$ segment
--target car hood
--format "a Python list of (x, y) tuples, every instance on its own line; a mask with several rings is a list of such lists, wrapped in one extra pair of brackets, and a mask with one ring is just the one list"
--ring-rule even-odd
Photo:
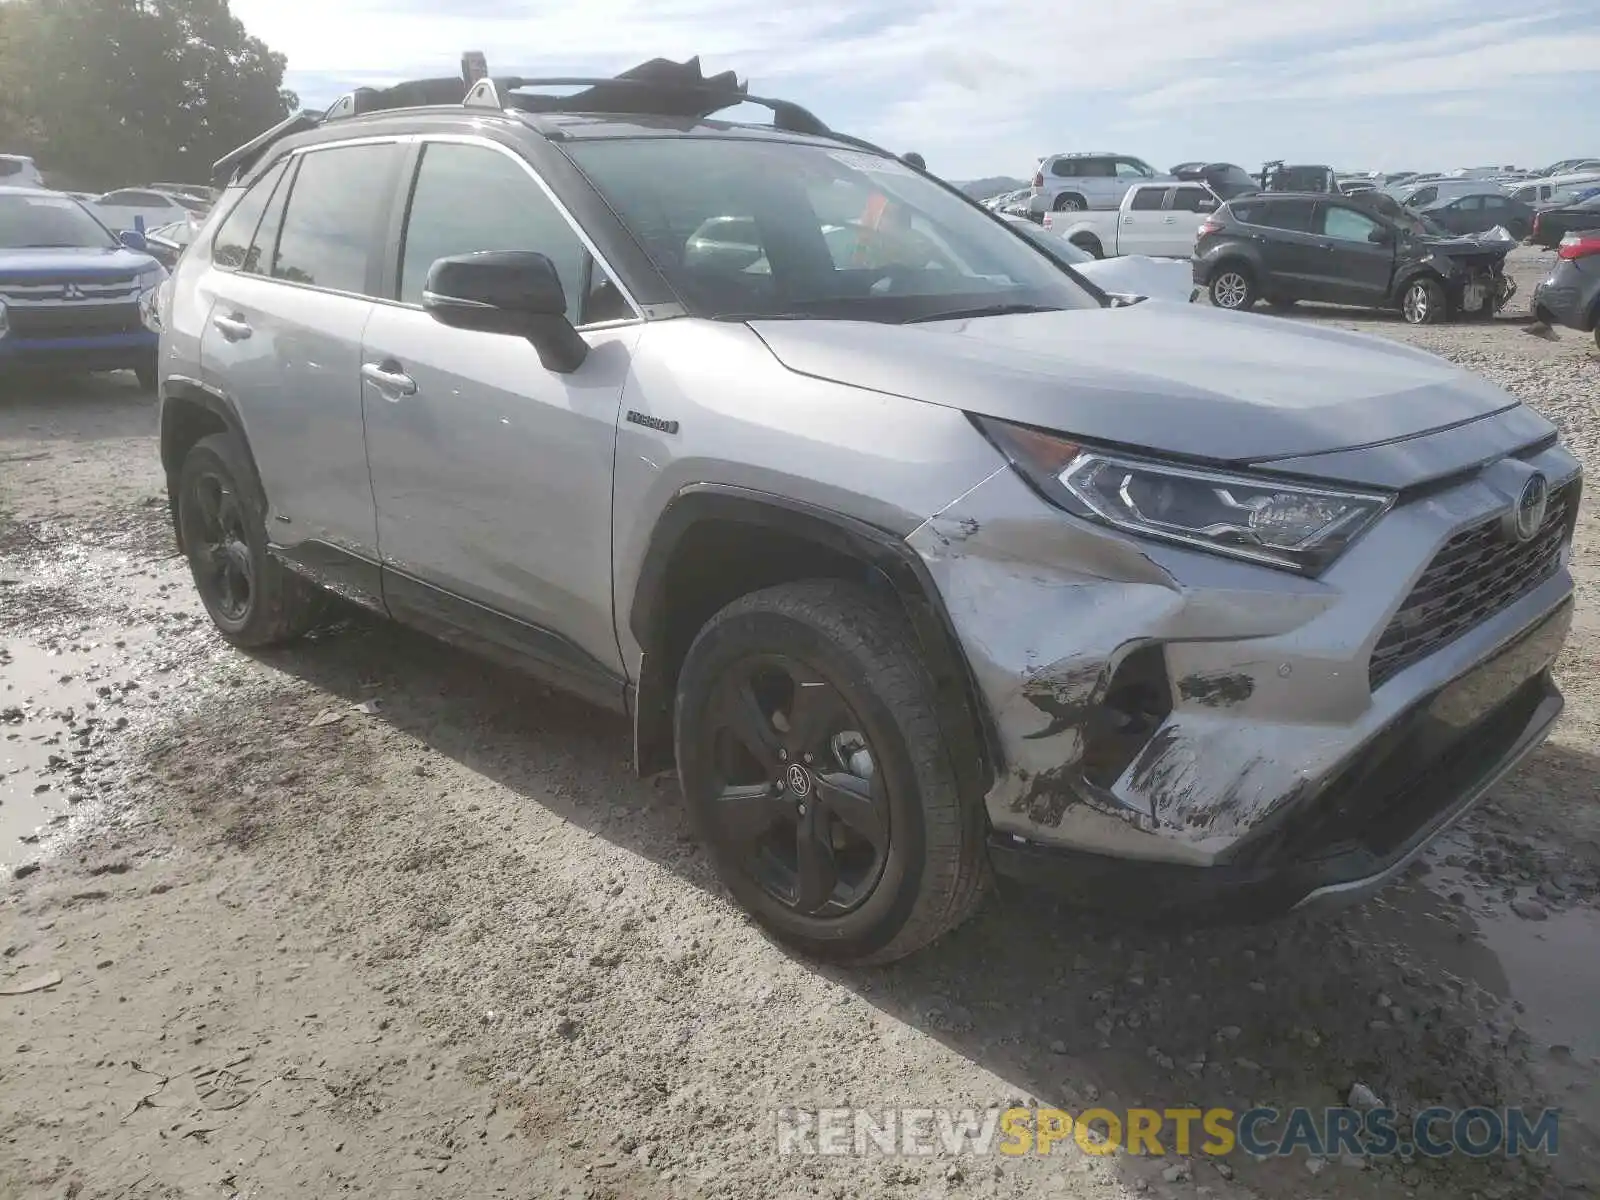
[(1073, 269), (1108, 294), (1131, 295), (1186, 303), (1194, 291), (1193, 272), (1190, 262), (1137, 255), (1127, 255), (1074, 264)]
[(1504, 255), (1517, 245), (1515, 238), (1500, 225), (1484, 232), (1462, 235), (1436, 234), (1423, 234), (1415, 236), (1416, 245), (1428, 252), (1452, 256), (1492, 252)]
[(159, 266), (149, 255), (122, 247), (75, 247), (71, 248), (0, 249), (0, 281), (12, 276), (34, 276), (58, 274), (76, 279), (92, 278), (98, 275), (125, 276)]
[(756, 320), (750, 325), (784, 366), (797, 373), (1063, 432), (1091, 441), (1122, 444), (1176, 456), (1237, 463), (1311, 455), (1405, 438), (1477, 419), (1518, 405), (1506, 392), (1436, 356), (1394, 342), (1288, 320), (1151, 300), (1133, 306), (1012, 315), (903, 325), (825, 320)]

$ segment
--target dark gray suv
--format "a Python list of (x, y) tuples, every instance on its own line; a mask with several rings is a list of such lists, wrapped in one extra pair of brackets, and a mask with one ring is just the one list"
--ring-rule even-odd
[[(1495, 387), (1431, 355), (1382, 341), (1157, 300), (1115, 305), (998, 218), (909, 163), (696, 66), (657, 62), (566, 96), (549, 80), (429, 81), (350, 96), (323, 119), (297, 118), (223, 160), (225, 198), (180, 260), (162, 305), (161, 444), (179, 540), (216, 628), (241, 647), (286, 641), (312, 625), (323, 589), (543, 677), (630, 718), (641, 771), (677, 770), (690, 814), (729, 889), (763, 924), (810, 953), (856, 962), (893, 960), (929, 942), (973, 910), (993, 869), (1044, 881), (1121, 912), (1250, 914), (1356, 898), (1380, 886), (1541, 741), (1562, 706), (1549, 672), (1571, 617), (1570, 547), (1580, 469), (1547, 422)], [(747, 101), (768, 106), (772, 125), (729, 124), (712, 114)]]

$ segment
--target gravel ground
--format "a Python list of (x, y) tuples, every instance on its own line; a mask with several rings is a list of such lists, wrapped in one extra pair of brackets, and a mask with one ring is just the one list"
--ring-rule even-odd
[[(419, 1196), (752, 1197), (1523, 1197), (1599, 1191), (1600, 808), (1595, 807), (1600, 665), (1593, 499), (1579, 521), (1580, 616), (1559, 672), (1570, 706), (1549, 744), (1404, 882), (1344, 917), (1181, 934), (1081, 918), (1038, 896), (1006, 889), (972, 923), (909, 963), (869, 972), (822, 970), (771, 945), (733, 908), (688, 834), (672, 784), (632, 778), (625, 724), (395, 627), (355, 616), (293, 649), (247, 657), (212, 636), (170, 544), (147, 395), (116, 378), (0, 397), (0, 964), (0, 1010), (0, 1194), (9, 1197)], [(1549, 1159), (1354, 1164), (1130, 1157), (814, 1159), (777, 1156), (772, 1111), (782, 1106), (1221, 1105), (1340, 1103), (1358, 1081), (1396, 1105), (1564, 1105), (1561, 1154)], [(1549, 415), (1585, 459), (1595, 462), (1600, 353), (1573, 332), (1550, 344), (1521, 333), (1518, 320), (1413, 330), (1394, 320), (1309, 309), (1281, 319), (1334, 322), (1422, 345), (1481, 372)], [(1518, 250), (1512, 264), (1525, 298), (1549, 258)]]

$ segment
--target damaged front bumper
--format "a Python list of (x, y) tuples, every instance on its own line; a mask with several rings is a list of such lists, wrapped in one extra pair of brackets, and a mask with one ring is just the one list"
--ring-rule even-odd
[[(1549, 674), (1571, 620), (1570, 535), (1577, 504), (1577, 463), (1554, 446), (1523, 462), (1492, 464), (1473, 479), (1395, 508), (1320, 579), (1311, 579), (1185, 549), (1139, 541), (1073, 518), (1043, 503), (1012, 471), (998, 472), (909, 538), (940, 587), (995, 730), (999, 768), (986, 802), (996, 870), (1067, 890), (1086, 906), (1165, 913), (1214, 908), (1236, 917), (1359, 898), (1380, 886), (1541, 742), (1562, 706)], [(1412, 659), (1394, 656), (1401, 608), (1436, 557), (1502, 518), (1531, 466), (1567, 487), (1546, 560), (1506, 597)]]

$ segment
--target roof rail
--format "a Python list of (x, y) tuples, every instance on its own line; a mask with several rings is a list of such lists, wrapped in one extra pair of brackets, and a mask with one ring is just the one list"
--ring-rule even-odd
[[(585, 113), (651, 116), (700, 120), (726, 109), (750, 102), (772, 112), (774, 129), (833, 138), (883, 155), (894, 156), (872, 143), (834, 131), (805, 107), (790, 101), (753, 95), (731, 70), (706, 77), (697, 56), (681, 63), (658, 57), (610, 77), (492, 78), (481, 51), (462, 55), (462, 76), (408, 81), (385, 88), (362, 87), (345, 94), (321, 115), (305, 112), (278, 124), (215, 163), (213, 185), (223, 187), (248, 169), (278, 140), (323, 124), (380, 111), (422, 106), (461, 105), (469, 108), (530, 113)], [(533, 90), (548, 88), (581, 88), (565, 95)]]

